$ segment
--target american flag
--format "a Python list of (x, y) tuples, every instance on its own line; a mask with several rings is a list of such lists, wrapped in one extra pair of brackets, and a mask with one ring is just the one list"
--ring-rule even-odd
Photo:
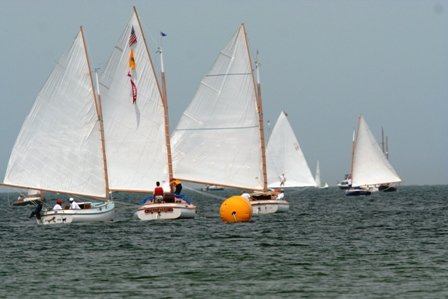
[(130, 48), (133, 44), (137, 43), (137, 39), (134, 29), (134, 28), (132, 25), (131, 32), (131, 33), (129, 41), (129, 46)]

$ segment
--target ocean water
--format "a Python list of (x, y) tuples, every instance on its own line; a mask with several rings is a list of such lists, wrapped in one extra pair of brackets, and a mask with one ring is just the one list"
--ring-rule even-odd
[(448, 298), (448, 186), (402, 186), (397, 193), (376, 193), (369, 197), (346, 197), (338, 188), (294, 190), (285, 191), (291, 207), (289, 213), (254, 216), (249, 223), (223, 223), (218, 216), (222, 199), (234, 194), (233, 190), (215, 191), (210, 195), (186, 191), (199, 207), (199, 213), (194, 220), (143, 222), (131, 218), (140, 198), (121, 193), (116, 200), (116, 216), (114, 222), (82, 225), (39, 226), (29, 219), (30, 207), (12, 207), (16, 194), (2, 193), (0, 203), (0, 298), (330, 298)]

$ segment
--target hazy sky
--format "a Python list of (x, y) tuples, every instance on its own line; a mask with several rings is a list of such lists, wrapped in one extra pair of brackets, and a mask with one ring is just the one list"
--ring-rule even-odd
[(69, 48), (81, 25), (85, 26), (88, 48), (93, 67), (103, 67), (131, 15), (133, 4), (137, 7), (157, 67), (159, 58), (154, 54), (159, 42), (159, 31), (169, 34), (163, 41), (168, 89), (170, 124), (172, 130), (192, 98), (201, 79), (209, 70), (219, 51), (229, 40), (241, 23), (245, 22), (252, 51), (260, 50), (262, 88), (265, 119), (274, 123), (281, 110), (286, 110), (313, 174), (318, 159), (320, 164), (322, 180), (334, 186), (349, 169), (351, 152), (351, 139), (359, 114), (363, 113), (372, 132), (380, 139), (382, 126), (389, 139), (390, 161), (406, 184), (447, 184), (448, 177), (448, 0), (257, 0), (155, 0), (151, 1), (97, 0), (66, 1), (62, 0), (0, 0), (0, 34), (1, 44), (0, 67), (0, 137), (0, 178), (4, 176), (10, 153), (25, 117), (29, 112), (39, 91), (62, 53)]

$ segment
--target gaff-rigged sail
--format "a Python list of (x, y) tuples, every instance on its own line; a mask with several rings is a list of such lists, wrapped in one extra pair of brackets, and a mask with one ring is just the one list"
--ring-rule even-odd
[(262, 149), (260, 138), (259, 116), (257, 106), (257, 97), (252, 64), (244, 26), (242, 24), (230, 41), (220, 52), (214, 64), (208, 74), (203, 78), (193, 99), (181, 118), (172, 136), (173, 160), (174, 177), (194, 182), (257, 190), (263, 190)]
[(86, 48), (81, 30), (75, 39), (70, 49), (63, 54), (38, 95), (30, 113), (25, 120), (11, 154), (4, 180), (5, 184), (13, 186), (64, 193), (76, 194), (103, 198), (107, 197), (104, 160), (99, 118), (97, 112), (93, 87)]
[(169, 178), (163, 100), (149, 52), (139, 20), (135, 10), (116, 45), (100, 79), (100, 85), (106, 140), (106, 146), (109, 174), (110, 190), (144, 192), (152, 189), (156, 181), (160, 181), (165, 188), (167, 188)]

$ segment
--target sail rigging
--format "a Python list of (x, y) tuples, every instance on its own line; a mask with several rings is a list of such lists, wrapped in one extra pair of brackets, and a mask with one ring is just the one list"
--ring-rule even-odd
[(12, 151), (4, 180), (5, 185), (70, 194), (76, 194), (106, 199), (108, 195), (107, 182), (105, 174), (106, 164), (103, 153), (101, 122), (94, 89), (82, 26), (71, 47), (61, 57), (39, 93), (31, 110), (23, 124)]
[[(117, 191), (148, 192), (156, 181), (160, 181), (164, 189), (169, 187), (169, 144), (167, 147), (167, 137), (168, 132), (166, 102), (163, 98), (144, 34), (135, 7), (132, 15), (116, 45), (100, 79), (100, 84), (103, 101), (102, 105), (105, 129), (107, 158), (109, 163), (109, 177), (110, 189)], [(133, 61), (131, 65), (131, 53)]]
[(357, 187), (367, 185), (374, 185), (392, 183), (398, 183), (402, 181), (386, 157), (378, 143), (369, 128), (362, 114), (359, 118), (358, 131), (357, 129), (353, 150), (353, 156), (351, 177), (352, 181), (352, 186)]
[[(268, 182), (270, 188), (287, 187), (298, 187), (315, 186), (316, 184), (297, 138), (287, 118), (286, 113), (282, 111), (279, 116), (272, 131), (268, 144), (267, 149)], [(281, 178), (284, 174), (285, 178), (284, 184), (281, 183)]]
[(205, 184), (235, 187), (244, 189), (263, 190), (265, 184), (264, 180), (262, 154), (263, 148), (260, 136), (260, 119), (262, 113), (257, 92), (249, 48), (244, 24), (242, 24), (230, 41), (220, 52), (210, 71), (202, 80), (195, 95), (190, 104), (183, 114), (172, 136), (173, 160), (174, 177), (184, 180)]

